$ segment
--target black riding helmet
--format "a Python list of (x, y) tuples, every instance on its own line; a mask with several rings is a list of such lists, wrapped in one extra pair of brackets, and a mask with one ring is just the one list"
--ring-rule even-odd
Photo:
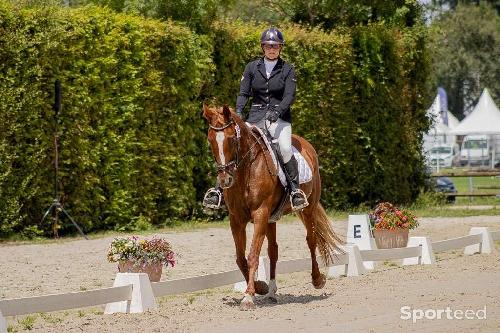
[(284, 37), (281, 31), (276, 28), (272, 27), (263, 32), (261, 36), (261, 45), (266, 44), (270, 45), (275, 44), (284, 45), (285, 43)]

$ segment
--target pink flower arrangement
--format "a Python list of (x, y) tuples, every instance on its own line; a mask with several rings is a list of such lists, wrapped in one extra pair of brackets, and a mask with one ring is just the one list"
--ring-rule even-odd
[(153, 237), (152, 239), (140, 239), (136, 236), (131, 236), (133, 237), (115, 238), (111, 243), (107, 253), (108, 261), (113, 262), (126, 261), (130, 260), (135, 262), (139, 265), (158, 263), (162, 263), (166, 267), (170, 266), (174, 267), (176, 262), (174, 253), (169, 242), (162, 238)]
[(375, 208), (369, 215), (370, 222), (372, 229), (397, 229), (397, 228), (410, 230), (416, 228), (419, 224), (416, 216), (406, 209), (400, 209), (392, 204), (388, 202), (379, 203)]

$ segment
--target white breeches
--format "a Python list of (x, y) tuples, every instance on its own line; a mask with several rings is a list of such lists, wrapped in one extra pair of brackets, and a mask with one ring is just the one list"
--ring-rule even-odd
[(292, 146), (291, 137), (292, 133), (291, 124), (285, 121), (280, 118), (275, 122), (271, 123), (264, 118), (257, 123), (252, 124), (260, 128), (265, 132), (266, 126), (273, 139), (277, 140), (279, 147), (279, 149), (283, 159), (283, 162), (286, 163), (291, 159), (293, 155), (292, 150)]

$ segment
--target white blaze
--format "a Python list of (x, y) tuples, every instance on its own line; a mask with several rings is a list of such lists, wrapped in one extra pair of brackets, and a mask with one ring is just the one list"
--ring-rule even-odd
[(224, 137), (225, 139), (224, 132), (222, 131), (216, 133), (216, 139), (218, 146), (220, 162), (222, 165), (226, 164), (225, 161), (225, 159), (223, 147)]

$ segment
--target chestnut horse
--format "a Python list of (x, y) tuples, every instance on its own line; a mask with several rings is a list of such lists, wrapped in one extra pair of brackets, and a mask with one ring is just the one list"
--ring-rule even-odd
[[(276, 223), (269, 223), (270, 215), (279, 203), (286, 191), (278, 178), (276, 170), (260, 138), (252, 132), (245, 122), (226, 106), (222, 107), (210, 107), (203, 105), (203, 115), (209, 123), (208, 138), (218, 169), (218, 181), (223, 189), (223, 193), (229, 213), (230, 225), (236, 249), (236, 262), (247, 283), (247, 288), (240, 306), (243, 310), (255, 308), (255, 293), (267, 296), (270, 300), (276, 302), (275, 294), (277, 290), (275, 279), (278, 254), (278, 247), (276, 239)], [(327, 265), (333, 261), (334, 252), (341, 251), (336, 245), (344, 243), (334, 234), (326, 214), (320, 202), (321, 185), (317, 155), (313, 147), (303, 138), (293, 135), (292, 140), (293, 145), (305, 158), (312, 170), (312, 180), (300, 186), (308, 197), (309, 205), (298, 213), (307, 231), (306, 239), (310, 251), (312, 263), (312, 285), (318, 289), (323, 288), (326, 282), (325, 276), (320, 272), (316, 256), (316, 247)], [(268, 241), (268, 255), (270, 262), (270, 279), (269, 286), (263, 281), (253, 281), (258, 268), (260, 251), (265, 237)], [(246, 226), (249, 221), (254, 222), (254, 232), (248, 259), (245, 258), (246, 240)], [(288, 199), (284, 209), (284, 214), (292, 212)]]

